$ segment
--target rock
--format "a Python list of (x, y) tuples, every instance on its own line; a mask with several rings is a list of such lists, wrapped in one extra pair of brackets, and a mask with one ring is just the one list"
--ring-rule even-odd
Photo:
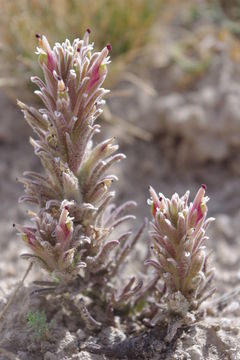
[(72, 355), (72, 360), (102, 360), (103, 358), (103, 356), (101, 355), (90, 354), (90, 353), (86, 351), (83, 351), (79, 352), (80, 353), (74, 355), (73, 357)]
[(68, 331), (66, 331), (65, 335), (62, 340), (61, 338), (60, 340), (57, 347), (57, 354), (58, 358), (65, 357), (63, 356), (69, 355), (70, 358), (70, 355), (78, 353), (79, 350), (78, 345), (77, 337), (76, 335), (71, 333)]
[(102, 343), (106, 345), (110, 346), (116, 343), (118, 343), (126, 339), (126, 334), (125, 336), (124, 332), (119, 329), (118, 329), (111, 326), (102, 330), (100, 336)]
[(47, 351), (44, 356), (44, 360), (57, 360), (57, 356), (51, 352)]
[(85, 333), (82, 329), (78, 329), (76, 333), (77, 338), (81, 341), (84, 341), (82, 340), (86, 339), (86, 334)]
[(204, 359), (201, 349), (196, 345), (192, 346), (191, 348), (187, 349), (188, 354), (190, 355), (190, 359), (193, 360), (204, 360)]

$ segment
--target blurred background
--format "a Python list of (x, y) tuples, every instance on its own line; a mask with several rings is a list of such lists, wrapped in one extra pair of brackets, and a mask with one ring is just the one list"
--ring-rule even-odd
[[(217, 218), (212, 228), (212, 239), (209, 244), (216, 252), (216, 266), (226, 270), (226, 277), (221, 273), (221, 289), (239, 283), (240, 271), (240, 91), (240, 0), (189, 1), (185, 0), (123, 0), (119, 1), (103, 0), (0, 0), (0, 150), (1, 156), (0, 169), (1, 211), (0, 222), (1, 234), (0, 277), (15, 280), (17, 266), (20, 274), (25, 264), (18, 258), (22, 247), (12, 228), (12, 223), (26, 221), (26, 208), (17, 205), (17, 199), (23, 192), (23, 188), (15, 179), (26, 170), (41, 170), (38, 159), (34, 155), (28, 139), (31, 132), (25, 123), (22, 114), (16, 106), (16, 98), (39, 107), (29, 80), (31, 75), (40, 75), (35, 53), (36, 40), (35, 33), (45, 34), (51, 43), (82, 36), (86, 28), (91, 28), (91, 39), (99, 50), (109, 41), (112, 45), (112, 60), (106, 85), (111, 91), (101, 120), (102, 130), (100, 137), (116, 136), (120, 145), (120, 150), (127, 155), (127, 160), (115, 169), (120, 181), (114, 186), (118, 191), (117, 202), (130, 198), (138, 202), (138, 224), (150, 213), (146, 202), (148, 195), (147, 187), (149, 183), (168, 197), (177, 191), (182, 196), (188, 188), (194, 193), (203, 182), (207, 185), (210, 198), (209, 213)], [(229, 271), (236, 273), (229, 282)]]

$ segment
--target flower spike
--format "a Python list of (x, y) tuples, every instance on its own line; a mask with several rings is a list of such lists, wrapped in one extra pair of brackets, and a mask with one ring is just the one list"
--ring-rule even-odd
[(149, 189), (151, 198), (148, 202), (152, 208), (153, 219), (150, 234), (153, 240), (153, 253), (156, 260), (147, 260), (146, 263), (154, 267), (166, 284), (167, 290), (166, 300), (168, 303), (168, 298), (179, 292), (184, 299), (188, 302), (189, 309), (197, 309), (203, 298), (205, 299), (207, 294), (211, 294), (210, 286), (213, 270), (208, 268), (208, 254), (205, 248), (204, 243), (207, 238), (205, 234), (207, 225), (215, 219), (212, 218), (206, 219), (208, 210), (206, 203), (209, 199), (205, 196), (206, 186), (202, 185), (198, 191), (192, 203), (188, 204), (189, 191), (182, 197), (175, 193), (170, 200), (159, 194), (159, 198), (151, 186)]
[(117, 153), (118, 147), (114, 138), (106, 140), (99, 144), (93, 145), (94, 134), (100, 131), (100, 126), (94, 123), (102, 112), (103, 98), (108, 91), (101, 87), (106, 77), (111, 45), (107, 44), (100, 52), (94, 52), (93, 45), (89, 43), (90, 29), (87, 29), (82, 39), (75, 39), (72, 44), (67, 40), (61, 44), (57, 43), (52, 48), (44, 35), (35, 34), (38, 41), (37, 53), (43, 73), (44, 81), (35, 76), (30, 79), (40, 88), (35, 92), (43, 101), (43, 108), (37, 109), (18, 102), (28, 123), (32, 128), (38, 139), (30, 139), (36, 154), (40, 159), (46, 173), (26, 172), (19, 180), (25, 185), (25, 194), (19, 201), (32, 203), (39, 206), (39, 211), (32, 216), (33, 227), (16, 226), (20, 235), (32, 253), (22, 256), (36, 263), (63, 282), (78, 280), (81, 273), (81, 288), (102, 293), (102, 297), (111, 297), (104, 288), (111, 276), (115, 276), (122, 263), (119, 259), (123, 259), (128, 253), (133, 245), (128, 239), (125, 228), (123, 233), (114, 231), (121, 224), (130, 220), (133, 216), (123, 214), (124, 208), (128, 208), (130, 202), (117, 208), (112, 202), (115, 194), (111, 189), (112, 183), (117, 177), (108, 173), (111, 166), (125, 157), (123, 154)]

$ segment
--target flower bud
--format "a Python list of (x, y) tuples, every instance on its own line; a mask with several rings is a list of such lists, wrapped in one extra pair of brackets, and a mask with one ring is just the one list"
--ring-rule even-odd
[(38, 39), (40, 51), (39, 52), (39, 61), (41, 65), (46, 64), (49, 70), (52, 72), (55, 70), (56, 66), (56, 61), (54, 52), (52, 50), (46, 37), (43, 35), (36, 34), (36, 38)]

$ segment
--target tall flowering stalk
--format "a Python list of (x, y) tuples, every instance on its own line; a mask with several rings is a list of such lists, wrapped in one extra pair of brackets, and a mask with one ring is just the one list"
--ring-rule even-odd
[[(207, 218), (207, 205), (208, 197), (205, 196), (206, 186), (202, 185), (198, 191), (192, 203), (188, 204), (189, 192), (188, 190), (182, 198), (176, 192), (170, 200), (162, 194), (157, 195), (151, 186), (150, 191), (151, 199), (148, 201), (151, 206), (153, 219), (150, 234), (153, 240), (153, 244), (152, 249), (156, 259), (146, 260), (146, 264), (153, 266), (157, 271), (157, 275), (164, 280), (163, 296), (163, 300), (167, 305), (170, 312), (178, 314), (184, 317), (188, 311), (197, 310), (201, 303), (212, 294), (211, 281), (213, 274), (213, 270), (209, 268), (208, 263), (209, 254), (204, 245), (207, 239), (206, 232), (207, 227), (215, 219), (211, 218)], [(160, 315), (158, 313), (153, 322), (156, 322)]]
[(100, 132), (100, 126), (94, 122), (102, 112), (103, 98), (108, 91), (101, 87), (107, 74), (111, 45), (106, 45), (101, 52), (93, 52), (93, 45), (89, 43), (89, 28), (82, 39), (75, 39), (72, 44), (67, 40), (62, 44), (56, 43), (52, 49), (45, 36), (36, 35), (39, 43), (37, 50), (40, 65), (44, 76), (44, 81), (37, 77), (30, 78), (40, 89), (34, 92), (40, 97), (44, 105), (43, 109), (37, 109), (18, 102), (28, 123), (32, 128), (38, 139), (29, 139), (45, 170), (44, 174), (28, 171), (19, 180), (25, 184), (25, 195), (20, 198), (20, 202), (29, 202), (37, 205), (40, 210), (36, 213), (30, 212), (33, 226), (17, 226), (22, 238), (32, 252), (22, 256), (37, 263), (55, 277), (64, 282), (78, 278), (83, 287), (94, 290), (100, 295), (106, 292), (104, 288), (96, 285), (106, 285), (115, 274), (138, 237), (130, 237), (131, 231), (115, 232), (121, 224), (135, 217), (131, 215), (124, 215), (125, 211), (136, 205), (131, 200), (117, 208), (112, 202), (115, 194), (110, 188), (113, 181), (117, 179), (115, 175), (106, 174), (111, 166), (125, 157), (122, 153), (116, 153), (118, 148), (113, 137), (94, 146), (92, 140), (94, 134)]

